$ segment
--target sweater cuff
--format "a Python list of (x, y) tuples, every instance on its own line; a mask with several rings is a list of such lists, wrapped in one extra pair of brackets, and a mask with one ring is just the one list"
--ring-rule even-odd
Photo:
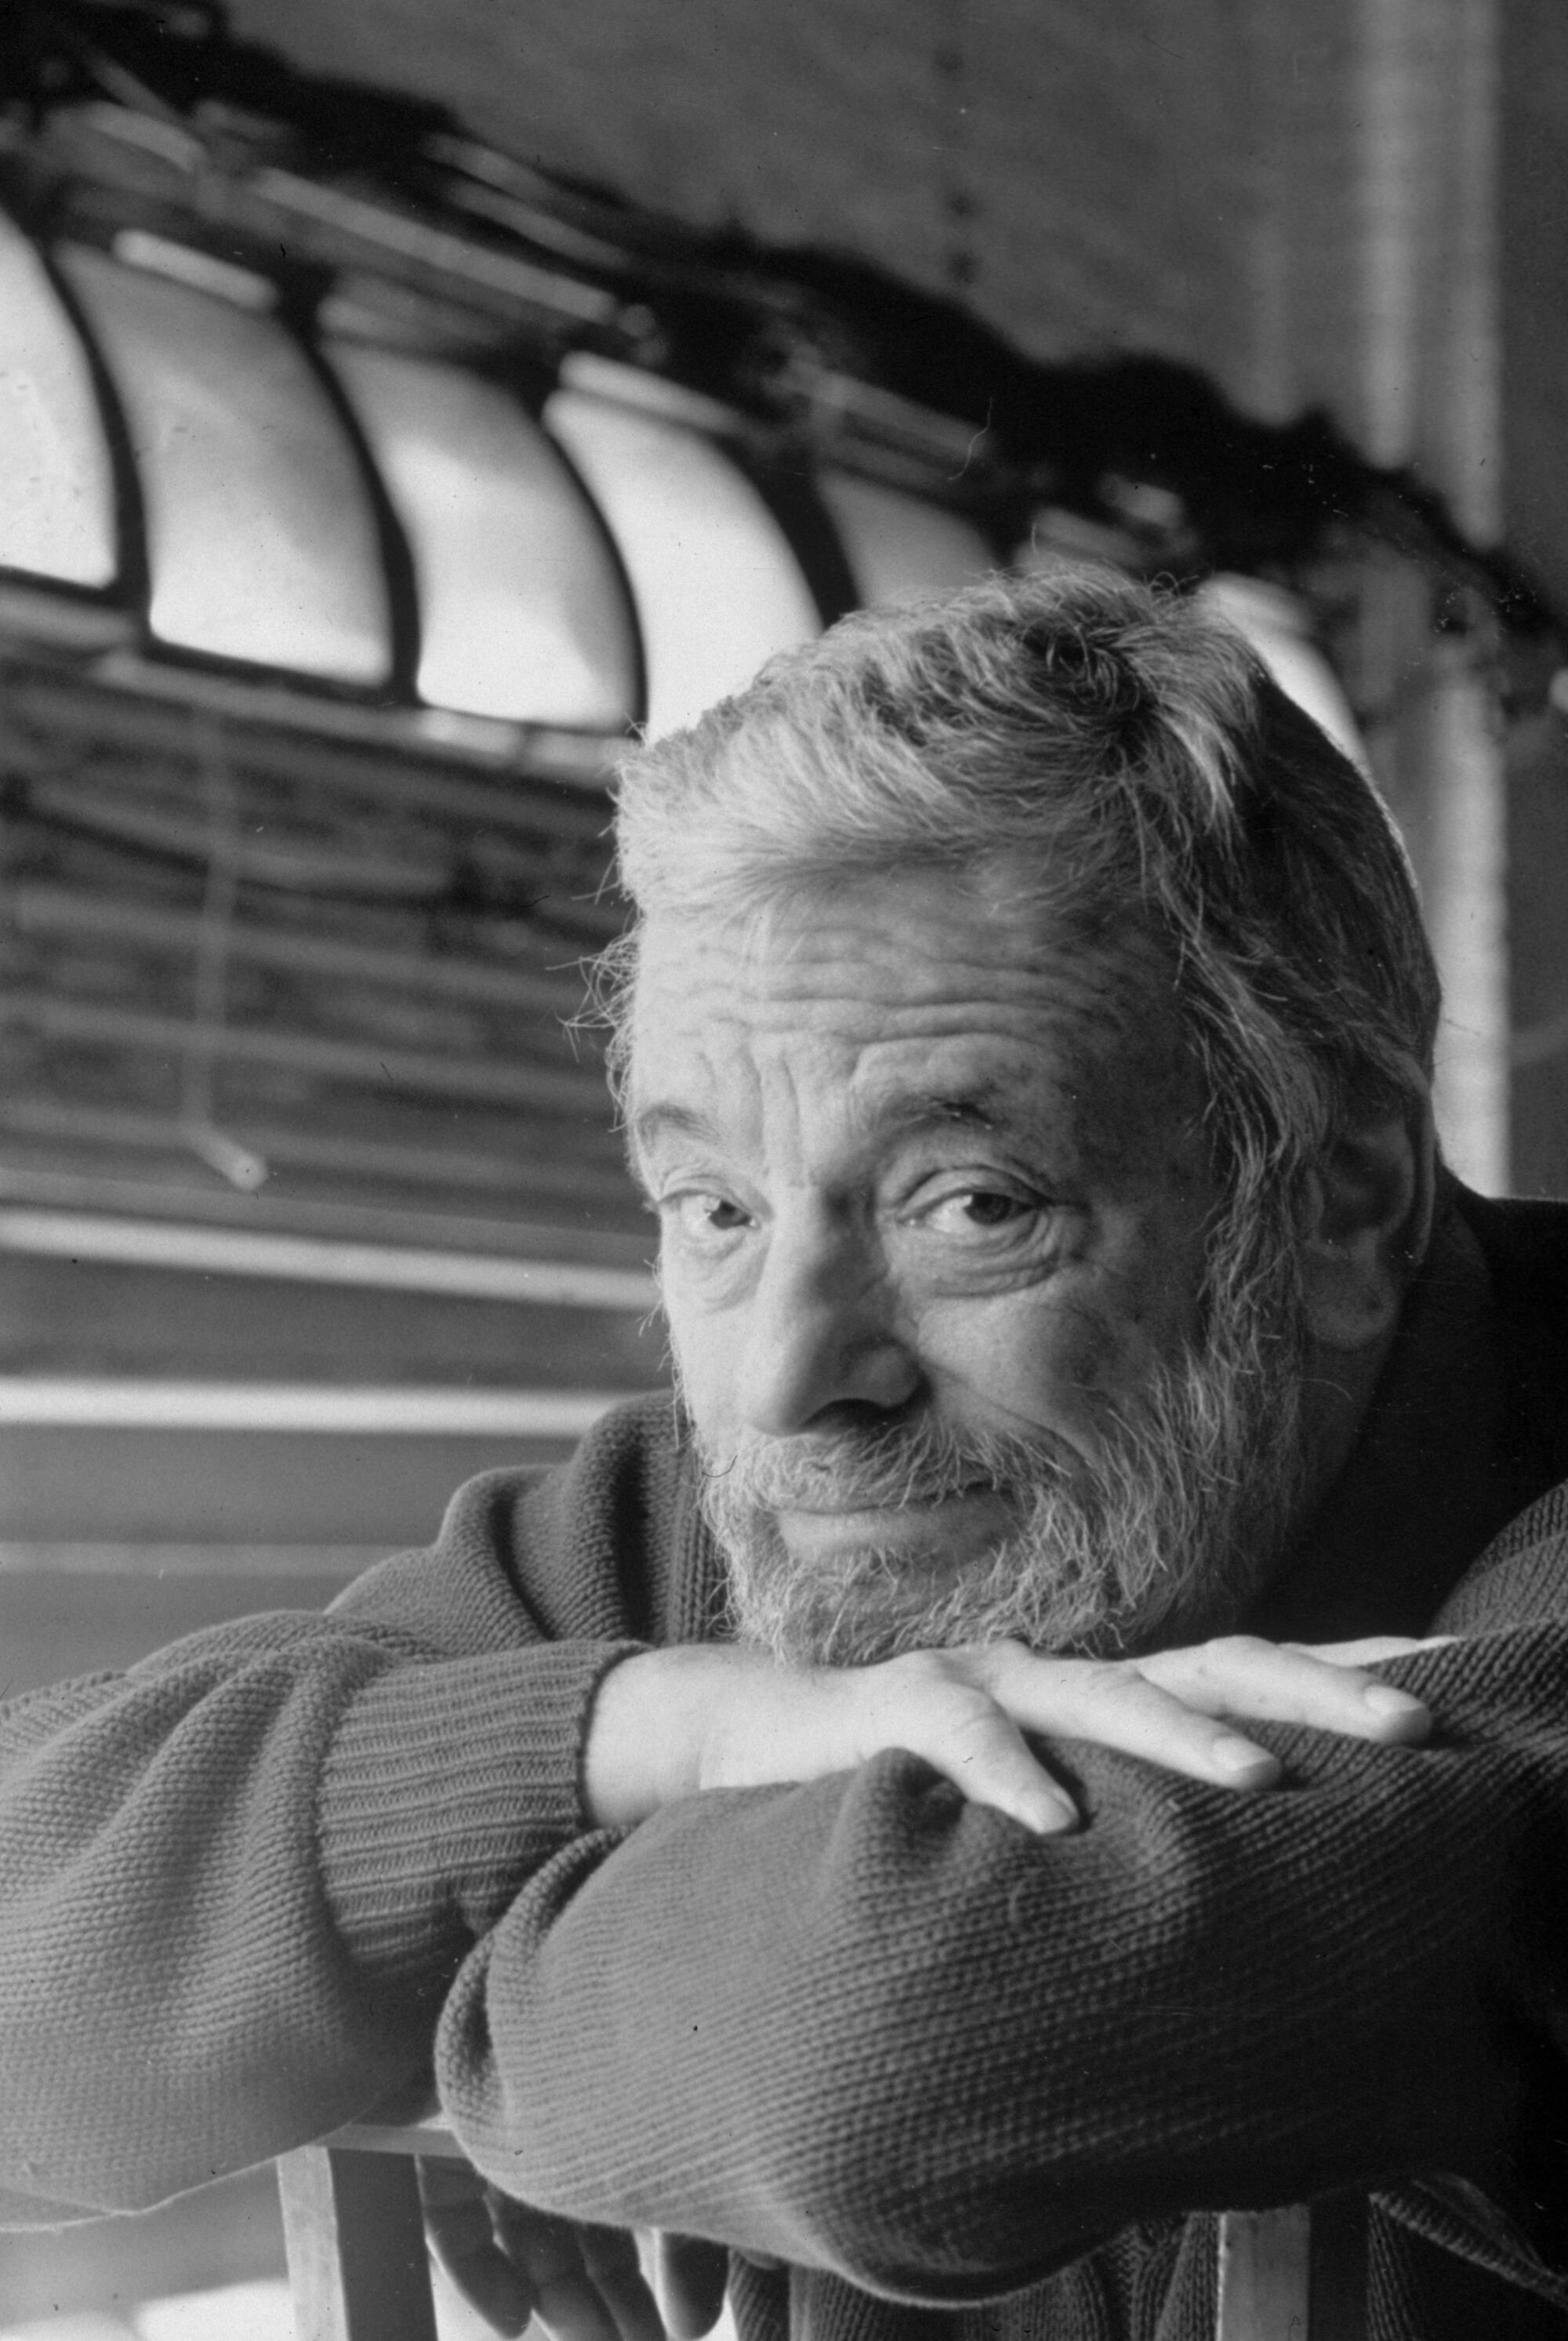
[(474, 1940), (494, 1922), (535, 1869), (590, 1826), (581, 1798), (582, 1754), (593, 1698), (605, 1671), (644, 1646), (630, 1642), (567, 1642), (448, 1660), (394, 1664), (363, 1686), (343, 1716), (324, 1766), (318, 1809), (319, 1855), (325, 1896), (350, 1957), (384, 1983), (414, 1988), (444, 1983)]

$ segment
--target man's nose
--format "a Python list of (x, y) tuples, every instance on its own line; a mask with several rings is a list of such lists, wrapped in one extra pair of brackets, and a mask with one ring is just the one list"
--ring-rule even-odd
[(742, 1418), (752, 1429), (775, 1437), (828, 1426), (837, 1410), (891, 1411), (914, 1397), (921, 1380), (917, 1360), (898, 1320), (897, 1298), (874, 1242), (819, 1226), (805, 1230), (775, 1226), (762, 1272), (751, 1296), (735, 1401)]

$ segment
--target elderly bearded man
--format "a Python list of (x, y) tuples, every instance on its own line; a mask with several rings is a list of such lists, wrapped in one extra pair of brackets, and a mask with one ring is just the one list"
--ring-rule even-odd
[(1554, 1209), (1483, 1204), (1434, 1169), (1427, 1098), (1437, 991), (1403, 857), (1371, 790), (1230, 639), (1179, 602), (1096, 574), (852, 621), (626, 769), (619, 840), (639, 924), (615, 974), (618, 1064), (637, 1170), (654, 1204), (681, 1401), (628, 1409), (543, 1482), (494, 1473), (459, 1494), (435, 1551), (385, 1564), (323, 1619), (268, 1619), (201, 1636), (125, 1676), (25, 1700), (6, 1717), (0, 1989), (11, 2208), (142, 2199), (335, 2125), (433, 2058), (444, 2104), (480, 2170), (563, 2224), (498, 2213), (500, 2241), (545, 2283), (539, 2236), (573, 2249), (628, 2333), (644, 2318), (604, 2238), (564, 2223), (657, 2226), (732, 2248), (732, 2296), (746, 2341), (1198, 2336), (1212, 2321), (1216, 2210), (1367, 2195), (1372, 2330), (1387, 2336), (1568, 2334), (1561, 2017), (1568, 1775), (1568, 1225)]

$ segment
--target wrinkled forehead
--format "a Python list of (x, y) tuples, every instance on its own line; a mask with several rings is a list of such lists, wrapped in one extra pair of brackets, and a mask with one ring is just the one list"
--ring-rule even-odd
[(864, 879), (728, 915), (689, 909), (655, 913), (644, 923), (631, 1003), (626, 1104), (634, 1139), (662, 1121), (704, 1114), (721, 1093), (764, 1079), (853, 1093), (863, 1112), (899, 1115), (925, 1098), (1026, 1119), (1033, 1110), (1069, 1115), (1095, 1151), (1134, 1150), (1139, 1120), (1193, 1104), (1169, 953), (1136, 915), (1092, 930), (1018, 892), (930, 870)]

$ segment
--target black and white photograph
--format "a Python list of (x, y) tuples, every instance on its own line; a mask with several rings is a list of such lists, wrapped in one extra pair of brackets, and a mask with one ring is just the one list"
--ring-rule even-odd
[(1568, 2341), (1568, 7), (1530, 0), (0, 0), (0, 2341)]

